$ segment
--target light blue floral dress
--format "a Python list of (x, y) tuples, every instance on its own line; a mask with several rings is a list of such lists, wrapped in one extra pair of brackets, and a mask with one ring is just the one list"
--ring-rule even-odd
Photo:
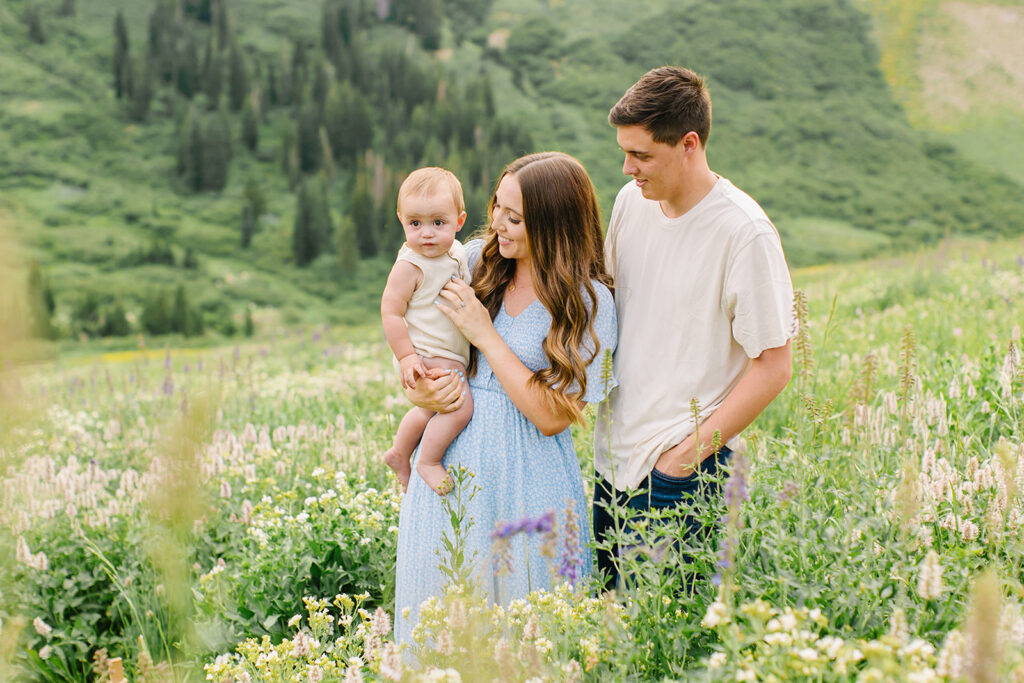
[[(571, 505), (578, 519), (579, 537), (576, 562), (585, 577), (591, 570), (590, 534), (582, 476), (570, 431), (546, 438), (515, 406), (481, 354), (476, 374), (468, 380), (475, 406), (472, 420), (449, 448), (442, 463), (448, 468), (461, 465), (474, 473), (472, 481), (480, 489), (468, 505), (468, 516), (473, 520), (467, 536), (468, 556), (475, 554), (475, 576), (490, 599), (505, 604), (534, 590), (551, 587), (558, 559), (550, 560), (540, 554), (543, 538), (518, 534), (511, 539), (511, 575), (494, 576), (491, 537), (498, 523), (541, 515), (555, 509), (559, 525), (564, 522), (566, 509)], [(396, 591), (396, 637), (399, 642), (411, 642), (411, 632), (418, 620), (419, 605), (430, 596), (441, 596), (447, 580), (439, 568), (442, 533), (451, 534), (451, 520), (440, 504), (442, 499), (427, 486), (414, 470), (402, 502), (398, 536)], [(493, 322), (497, 331), (521, 361), (533, 371), (549, 366), (541, 345), (550, 328), (551, 316), (539, 299), (513, 318), (502, 308)], [(616, 383), (602, 381), (601, 362), (605, 350), (614, 352), (617, 334), (613, 296), (604, 285), (594, 282), (598, 303), (594, 329), (601, 347), (587, 371), (586, 402), (599, 402)], [(481, 239), (466, 244), (470, 267), (474, 268), (482, 247)], [(586, 347), (587, 358), (594, 342), (586, 335), (590, 345)]]

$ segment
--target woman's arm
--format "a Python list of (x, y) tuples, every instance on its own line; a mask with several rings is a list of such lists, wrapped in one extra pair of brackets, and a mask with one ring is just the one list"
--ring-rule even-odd
[(452, 305), (437, 304), (467, 338), (487, 359), (492, 370), (513, 403), (545, 436), (552, 436), (562, 432), (571, 424), (571, 417), (553, 403), (544, 388), (529, 381), (533, 374), (511, 350), (495, 329), (486, 308), (476, 299), (473, 289), (462, 280), (456, 279), (445, 286), (440, 295)]

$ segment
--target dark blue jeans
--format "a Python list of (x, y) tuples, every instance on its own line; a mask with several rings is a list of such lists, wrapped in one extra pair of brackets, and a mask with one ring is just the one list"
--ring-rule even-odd
[[(723, 446), (716, 454), (706, 457), (694, 473), (686, 477), (675, 477), (667, 475), (655, 469), (632, 495), (617, 490), (601, 477), (596, 480), (593, 507), (594, 539), (600, 545), (614, 528), (615, 520), (607, 507), (613, 505), (639, 510), (661, 509), (678, 506), (684, 500), (699, 505), (712, 501), (719, 496), (721, 487), (718, 481), (723, 466), (727, 464), (732, 454), (729, 448)], [(615, 588), (618, 581), (618, 570), (614, 559), (618, 554), (619, 548), (613, 544), (610, 548), (599, 548), (597, 552), (597, 567), (604, 578), (606, 591)], [(707, 533), (707, 529), (693, 514), (684, 516), (681, 541), (692, 535)]]

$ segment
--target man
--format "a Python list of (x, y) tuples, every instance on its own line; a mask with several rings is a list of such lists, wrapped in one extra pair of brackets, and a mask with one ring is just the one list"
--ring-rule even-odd
[[(697, 471), (714, 472), (730, 455), (742, 432), (784, 388), (791, 377), (791, 338), (795, 332), (792, 285), (778, 233), (758, 203), (709, 168), (706, 153), (711, 121), (711, 100), (702, 77), (687, 69), (663, 66), (647, 73), (611, 108), (609, 119), (625, 157), (623, 173), (633, 178), (616, 197), (606, 240), (607, 267), (614, 277), (619, 336), (614, 368), (619, 385), (601, 409), (595, 432), (595, 467), (599, 475), (594, 501), (595, 540), (602, 542), (614, 524), (607, 508), (611, 500), (639, 509), (674, 506), (697, 491)], [(599, 552), (598, 563), (613, 588), (617, 575), (613, 550)], [(714, 433), (719, 432), (721, 449), (713, 453)], [(699, 411), (699, 424), (693, 420), (694, 399)]]

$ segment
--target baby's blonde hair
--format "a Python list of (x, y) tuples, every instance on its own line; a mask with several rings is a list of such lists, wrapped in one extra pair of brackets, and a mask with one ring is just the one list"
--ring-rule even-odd
[(402, 183), (399, 189), (397, 201), (397, 211), (401, 215), (403, 201), (412, 196), (422, 196), (450, 192), (457, 213), (461, 214), (465, 209), (464, 197), (461, 184), (453, 173), (440, 167), (424, 167), (411, 172)]

